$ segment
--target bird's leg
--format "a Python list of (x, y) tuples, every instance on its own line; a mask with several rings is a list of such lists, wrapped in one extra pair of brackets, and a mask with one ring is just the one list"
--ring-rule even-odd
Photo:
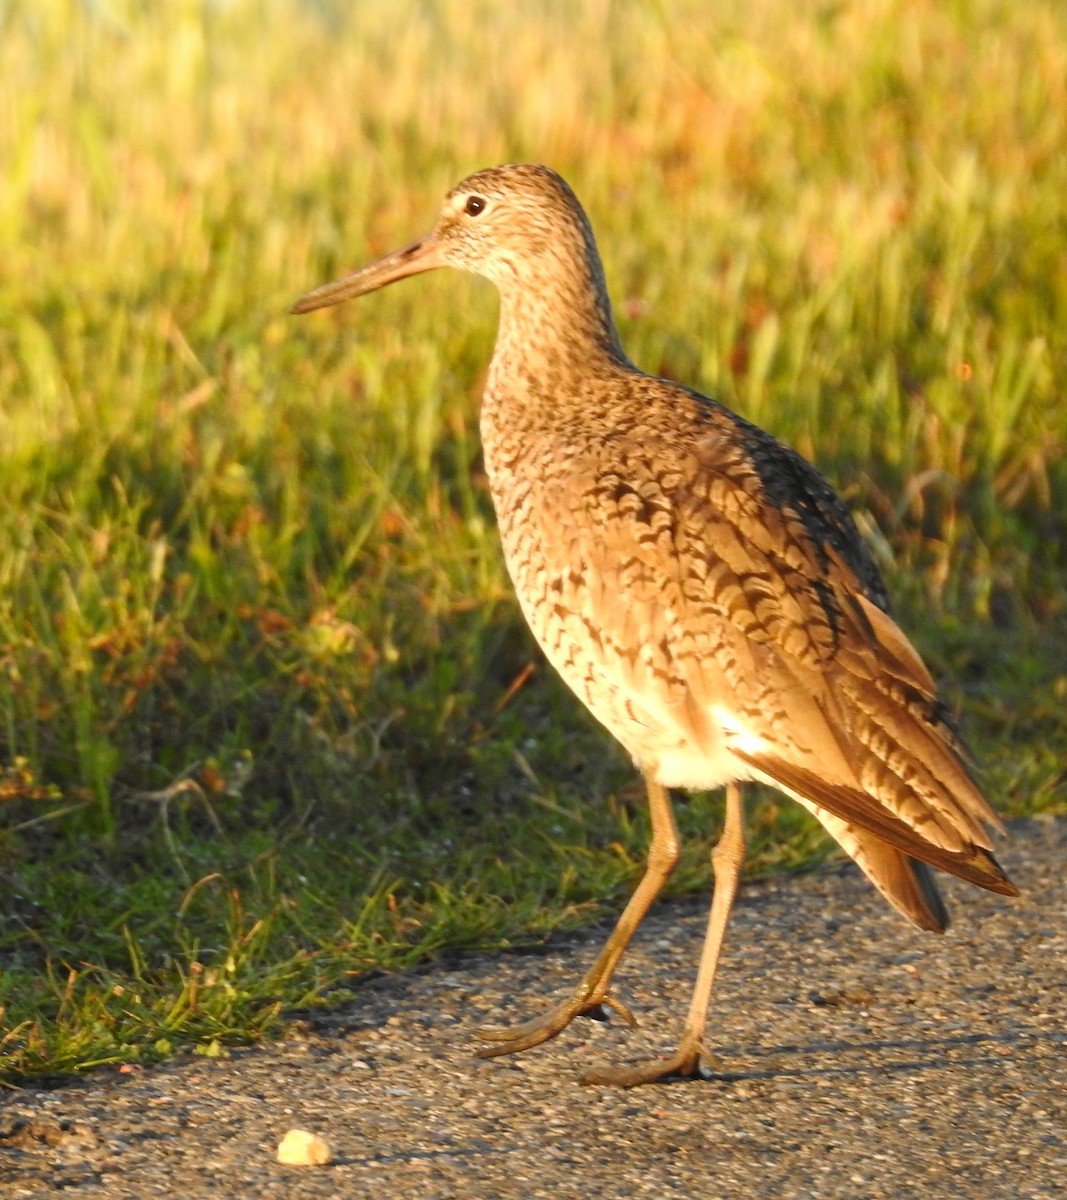
[(671, 1078), (701, 1076), (700, 1060), (705, 1053), (703, 1038), (712, 987), (745, 853), (745, 837), (740, 786), (735, 783), (727, 787), (725, 820), (722, 835), (712, 853), (715, 882), (707, 929), (696, 981), (681, 1040), (675, 1053), (668, 1058), (629, 1068), (595, 1070), (582, 1077), (582, 1083), (630, 1087)]
[(522, 1051), (553, 1038), (577, 1016), (584, 1014), (597, 1014), (603, 1005), (613, 1009), (631, 1026), (637, 1023), (628, 1007), (609, 993), (608, 988), (615, 969), (638, 927), (675, 866), (679, 856), (679, 840), (668, 794), (663, 786), (646, 778), (652, 833), (652, 837), (645, 872), (597, 959), (570, 999), (541, 1016), (514, 1027), (483, 1027), (476, 1032), (480, 1038), (493, 1043), (479, 1052), (479, 1057), (487, 1058)]

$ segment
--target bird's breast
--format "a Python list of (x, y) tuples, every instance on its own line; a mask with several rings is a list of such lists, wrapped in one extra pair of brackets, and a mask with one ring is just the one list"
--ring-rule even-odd
[[(569, 439), (501, 425), (483, 420), (486, 465), (507, 567), (525, 618), (548, 659), (575, 694), (642, 767), (655, 775), (661, 761), (672, 785), (711, 787), (730, 777), (717, 725), (692, 709), (690, 691), (679, 654), (691, 638), (675, 625), (685, 603), (676, 571), (670, 527), (654, 504), (635, 511), (612, 509), (611, 474), (593, 477), (581, 467), (597, 456), (577, 433)], [(619, 542), (619, 527), (641, 529), (631, 553)]]

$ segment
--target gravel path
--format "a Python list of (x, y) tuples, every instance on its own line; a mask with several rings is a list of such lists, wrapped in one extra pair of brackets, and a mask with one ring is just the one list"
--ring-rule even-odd
[[(39, 1197), (62, 1191), (81, 1197), (428, 1197), (786, 1197), (1052, 1198), (1067, 1195), (1067, 871), (1067, 820), (1018, 822), (1000, 858), (1025, 894), (1014, 902), (948, 883), (956, 925), (943, 939), (922, 934), (898, 920), (851, 867), (744, 887), (731, 929), (710, 1029), (722, 1074), (710, 1081), (622, 1091), (578, 1086), (577, 1076), (588, 1064), (625, 1061), (670, 1048), (685, 1008), (705, 915), (704, 904), (677, 902), (658, 907), (647, 921), (618, 981), (642, 1022), (640, 1031), (580, 1020), (553, 1043), (512, 1059), (473, 1060), (473, 1024), (529, 1016), (581, 975), (605, 931), (555, 941), (547, 954), (475, 958), (425, 974), (378, 980), (358, 990), (351, 1005), (322, 1016), (285, 1042), (236, 1052), (226, 1060), (186, 1059), (126, 1074), (103, 1072), (62, 1090), (10, 1093), (0, 1109), (0, 1197)], [(325, 1137), (335, 1158), (325, 1167), (283, 1167), (274, 1160), (278, 1141), (293, 1126)]]

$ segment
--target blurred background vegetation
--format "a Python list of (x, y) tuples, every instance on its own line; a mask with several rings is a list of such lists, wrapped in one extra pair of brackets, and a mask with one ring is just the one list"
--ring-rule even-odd
[[(596, 227), (624, 341), (637, 364), (708, 391), (799, 447), (844, 491), (883, 564), (907, 626), (961, 710), (994, 801), (1008, 814), (1064, 811), (1067, 677), (1067, 404), (1061, 386), (1067, 353), (1067, 8), (993, 0), (702, 0), (505, 4), (446, 0), (0, 0), (0, 1065), (13, 1079), (254, 1038), (371, 970), (399, 968), (449, 950), (519, 943), (615, 906), (639, 870), (646, 839), (642, 792), (629, 766), (545, 667), (520, 618), (503, 569), (480, 459), (476, 415), (497, 312), (489, 285), (444, 271), (312, 319), (285, 315), (296, 295), (423, 232), (447, 188), (470, 170), (506, 160), (546, 161), (570, 179)], [(752, 803), (753, 872), (808, 867), (832, 850), (803, 814), (768, 794)], [(717, 798), (681, 801), (687, 851), (675, 887), (707, 889)]]

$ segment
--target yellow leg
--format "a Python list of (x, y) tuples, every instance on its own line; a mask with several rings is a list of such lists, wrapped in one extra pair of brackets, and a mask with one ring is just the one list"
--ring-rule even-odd
[(705, 940), (690, 1006), (679, 1046), (672, 1057), (629, 1068), (594, 1070), (582, 1078), (583, 1083), (630, 1087), (675, 1077), (701, 1076), (700, 1058), (705, 1054), (703, 1038), (712, 988), (745, 853), (745, 839), (740, 785), (732, 784), (727, 787), (725, 821), (722, 835), (712, 854), (715, 884)]
[(570, 999), (541, 1016), (512, 1028), (485, 1027), (477, 1031), (479, 1038), (494, 1043), (479, 1052), (479, 1057), (487, 1058), (521, 1051), (553, 1038), (577, 1016), (595, 1012), (603, 1006), (611, 1008), (632, 1026), (637, 1023), (628, 1007), (609, 993), (609, 984), (620, 960), (638, 927), (675, 866), (679, 856), (679, 841), (668, 794), (661, 785), (646, 779), (652, 831), (652, 837), (645, 873), (595, 962)]

